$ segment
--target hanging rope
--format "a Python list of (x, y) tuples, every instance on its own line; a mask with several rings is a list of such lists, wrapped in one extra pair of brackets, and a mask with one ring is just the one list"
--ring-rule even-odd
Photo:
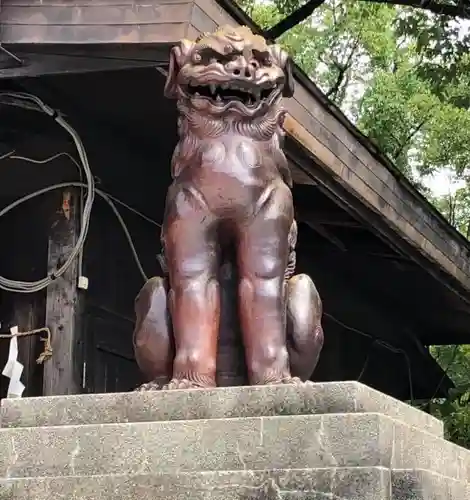
[(32, 330), (23, 332), (19, 332), (14, 334), (0, 334), (0, 339), (10, 339), (14, 337), (23, 337), (35, 335), (41, 333), (46, 333), (46, 337), (41, 337), (40, 339), (44, 344), (44, 350), (37, 359), (36, 362), (38, 364), (42, 364), (52, 356), (53, 351), (51, 343), (51, 330), (47, 327), (43, 327), (36, 329)]

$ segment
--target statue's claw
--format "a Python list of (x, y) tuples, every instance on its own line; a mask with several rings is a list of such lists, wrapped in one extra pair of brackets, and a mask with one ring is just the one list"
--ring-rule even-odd
[(313, 382), (309, 380), (305, 381), (304, 381), (298, 377), (290, 376), (285, 376), (283, 377), (269, 380), (263, 385), (287, 385), (306, 386), (313, 385)]
[(173, 390), (196, 389), (202, 389), (213, 388), (212, 384), (210, 387), (206, 384), (199, 382), (194, 381), (187, 379), (181, 379), (173, 378), (169, 383), (163, 386), (163, 390)]
[(157, 391), (162, 389), (162, 386), (155, 381), (151, 381), (143, 384), (134, 390), (137, 392), (140, 392)]
[(306, 386), (310, 386), (314, 384), (312, 381), (308, 380), (304, 381), (302, 380), (298, 377), (286, 377), (280, 382), (283, 384), (287, 385)]

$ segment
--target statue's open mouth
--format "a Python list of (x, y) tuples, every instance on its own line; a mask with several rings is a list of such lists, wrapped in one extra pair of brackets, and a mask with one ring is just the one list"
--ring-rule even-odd
[(264, 102), (269, 102), (279, 90), (274, 84), (266, 84), (262, 86), (245, 86), (235, 83), (226, 83), (199, 85), (190, 84), (186, 88), (187, 92), (190, 96), (207, 98), (211, 100), (215, 105), (224, 106), (231, 102), (236, 101), (242, 102), (246, 107), (256, 107)]

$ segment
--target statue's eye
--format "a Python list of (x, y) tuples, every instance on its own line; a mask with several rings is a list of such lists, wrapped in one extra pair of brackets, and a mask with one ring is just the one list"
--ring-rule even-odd
[(268, 51), (259, 51), (255, 50), (254, 49), (253, 54), (257, 61), (258, 60), (260, 64), (266, 67), (268, 67), (272, 65), (272, 58)]
[(221, 55), (216, 51), (212, 49), (209, 47), (205, 47), (199, 52), (199, 56), (200, 58), (198, 62), (197, 60), (198, 63), (209, 64), (220, 62)]
[(206, 48), (201, 51), (200, 56), (201, 54), (201, 61), (205, 64), (222, 63), (223, 61), (223, 55), (220, 54), (216, 51), (210, 48)]
[(200, 53), (199, 52), (195, 52), (192, 57), (193, 61), (196, 63), (200, 63), (202, 61), (202, 57)]

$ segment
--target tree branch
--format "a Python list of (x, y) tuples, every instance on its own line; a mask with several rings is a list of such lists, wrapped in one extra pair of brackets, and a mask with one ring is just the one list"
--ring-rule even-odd
[(402, 153), (406, 147), (415, 136), (422, 128), (427, 122), (431, 116), (427, 116), (419, 123), (417, 127), (415, 127), (405, 139), (405, 140), (400, 146), (397, 152), (393, 155), (395, 160), (397, 160)]
[[(458, 0), (457, 4), (445, 3), (435, 0), (360, 0), (372, 3), (382, 3), (392, 5), (400, 5), (429, 11), (436, 14), (466, 19), (470, 19), (470, 2), (467, 0)], [(276, 39), (284, 33), (299, 24), (311, 15), (315, 9), (321, 6), (325, 0), (310, 0), (271, 28), (266, 31), (266, 37), (270, 39)]]
[(433, 0), (361, 0), (364, 1), (371, 1), (375, 3), (384, 3), (392, 5), (398, 5), (427, 10), (435, 14), (444, 15), (452, 17), (458, 17), (470, 19), (470, 3), (466, 0), (460, 0), (457, 4), (445, 3)]
[(326, 94), (327, 97), (335, 100), (343, 82), (345, 78), (347, 72), (350, 68), (352, 64), (352, 59), (359, 45), (359, 41), (360, 40), (356, 39), (352, 48), (349, 54), (345, 63), (341, 65), (335, 61), (333, 61), (338, 70), (337, 78), (335, 83)]
[(323, 4), (325, 0), (309, 0), (306, 4), (294, 11), (266, 32), (266, 37), (269, 39), (276, 39), (284, 33), (302, 22), (312, 14), (314, 10)]

